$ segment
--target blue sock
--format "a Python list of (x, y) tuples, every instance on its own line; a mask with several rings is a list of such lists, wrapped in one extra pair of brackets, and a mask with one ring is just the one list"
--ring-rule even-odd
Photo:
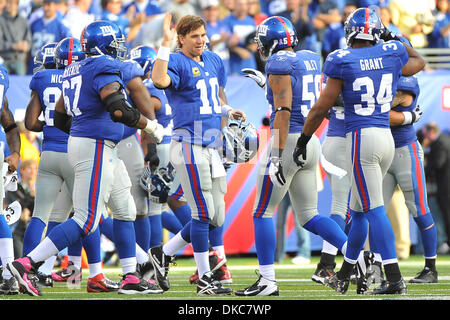
[(189, 221), (181, 230), (181, 236), (186, 242), (191, 243), (191, 229), (192, 221)]
[(371, 237), (376, 244), (376, 248), (378, 252), (381, 256), (383, 260), (395, 259), (397, 258), (395, 244), (395, 236), (392, 227), (388, 218), (385, 212), (385, 206), (380, 206), (365, 213), (369, 223), (370, 232), (372, 233), (372, 237)]
[(136, 239), (137, 244), (146, 252), (149, 250), (150, 246), (150, 223), (149, 219), (146, 218), (148, 217), (145, 217), (141, 219), (136, 219), (134, 222), (135, 233)]
[(191, 211), (190, 207), (187, 203), (177, 209), (174, 213), (175, 215), (183, 226), (191, 220)]
[(303, 227), (307, 230), (315, 234), (321, 236), (325, 240), (337, 248), (341, 249), (343, 245), (347, 240), (347, 236), (339, 226), (339, 225), (330, 218), (317, 214), (306, 223)]
[(71, 245), (75, 243), (79, 240), (84, 236), (84, 232), (72, 218), (71, 218), (66, 221), (54, 227), (48, 235), (49, 238), (53, 243), (59, 251), (71, 246)]
[(346, 224), (344, 219), (340, 216), (336, 214), (331, 214), (330, 217), (332, 220), (336, 222), (341, 229), (342, 230), (345, 232), (345, 230)]
[(205, 252), (209, 251), (209, 221), (206, 222), (197, 220), (198, 219), (191, 219), (191, 233), (190, 231), (191, 238), (191, 242), (194, 252)]
[(255, 240), (255, 244), (259, 265), (269, 265), (274, 264), (274, 260), (276, 245), (276, 241), (275, 230), (272, 218), (261, 218), (253, 217)]
[(136, 241), (135, 234), (134, 225), (133, 221), (126, 221), (115, 219), (113, 219), (114, 242), (120, 259), (130, 258), (136, 256)]
[(160, 245), (162, 241), (162, 233), (163, 235), (162, 228), (162, 223), (161, 214), (159, 214), (155, 215), (149, 216), (150, 224), (151, 235), (150, 236), (150, 247), (154, 247)]
[(12, 233), (10, 228), (8, 224), (4, 215), (2, 214), (0, 214), (0, 238), (12, 238)]
[(164, 211), (161, 216), (162, 223), (162, 227), (166, 229), (170, 232), (174, 234), (177, 234), (183, 227), (183, 226), (176, 216), (172, 213), (171, 213)]
[(108, 218), (103, 218), (100, 220), (99, 227), (101, 234), (105, 235), (107, 238), (113, 242), (114, 242), (114, 236), (113, 223), (113, 219), (110, 217), (106, 217)]
[(70, 256), (81, 256), (83, 244), (82, 243), (82, 238), (79, 239), (68, 246), (68, 249), (67, 254)]
[(210, 229), (209, 234), (209, 238), (210, 246), (214, 247), (223, 245), (223, 224), (222, 226), (213, 228), (214, 229)]
[(60, 224), (60, 222), (56, 222), (50, 221), (47, 226), (46, 235), (47, 236), (48, 236), (53, 228)]
[(432, 215), (429, 213), (415, 218), (414, 219), (419, 229), (424, 249), (424, 257), (427, 258), (435, 257), (437, 253), (437, 230)]
[(85, 250), (88, 262), (90, 264), (101, 262), (100, 238), (100, 231), (98, 227), (97, 227), (95, 231), (92, 233), (88, 235), (82, 240), (82, 244)]
[(44, 222), (40, 219), (35, 217), (32, 217), (32, 218), (26, 229), (24, 236), (23, 243), (23, 256), (25, 256), (29, 253), (41, 242), (45, 227), (46, 226)]
[(352, 220), (348, 235), (347, 249), (346, 253), (346, 257), (353, 260), (357, 260), (358, 257), (366, 241), (369, 225), (366, 213), (360, 212), (352, 212)]

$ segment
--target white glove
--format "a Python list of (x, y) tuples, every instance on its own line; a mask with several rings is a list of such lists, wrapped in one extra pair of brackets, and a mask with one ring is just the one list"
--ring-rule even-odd
[(160, 143), (162, 140), (164, 133), (164, 127), (160, 124), (159, 124), (157, 120), (151, 120), (147, 119), (147, 125), (143, 130), (149, 134), (149, 135), (155, 139), (157, 143)]
[(140, 186), (147, 192), (151, 191), (150, 190), (151, 180), (150, 178), (152, 174), (152, 171), (150, 167), (150, 163), (148, 163), (144, 169), (143, 173), (141, 175), (139, 182), (140, 182)]
[(417, 106), (413, 111), (409, 112), (403, 112), (405, 118), (402, 124), (403, 125), (413, 124), (414, 123), (419, 121), (422, 115), (423, 111)]
[(22, 212), (22, 208), (20, 203), (16, 200), (6, 207), (3, 212), (4, 215), (8, 225), (11, 225), (18, 221), (20, 217)]
[(271, 163), (270, 164), (269, 171), (269, 175), (272, 182), (275, 186), (280, 187), (284, 186), (286, 182), (286, 180), (283, 173), (283, 170), (281, 162), (281, 158), (274, 156), (273, 155), (270, 159)]
[(249, 68), (245, 68), (241, 69), (241, 71), (246, 74), (243, 76), (253, 79), (263, 90), (266, 84), (266, 78), (263, 73), (255, 69)]

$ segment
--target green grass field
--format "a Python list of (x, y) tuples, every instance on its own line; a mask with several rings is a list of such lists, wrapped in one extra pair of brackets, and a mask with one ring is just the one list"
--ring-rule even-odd
[[(232, 295), (216, 297), (197, 297), (196, 292), (196, 286), (189, 284), (188, 278), (195, 270), (195, 264), (192, 257), (178, 258), (176, 265), (171, 267), (169, 274), (171, 286), (170, 290), (162, 294), (146, 295), (120, 295), (116, 293), (107, 293), (95, 294), (86, 292), (86, 282), (89, 275), (88, 270), (83, 270), (83, 280), (79, 286), (70, 286), (65, 283), (55, 283), (53, 288), (42, 288), (42, 297), (33, 297), (23, 294), (12, 296), (0, 296), (1, 300), (83, 300), (151, 300), (155, 301), (162, 300), (182, 301), (191, 300), (229, 300), (242, 301), (293, 300), (377, 300), (382, 299), (405, 300), (450, 300), (450, 255), (438, 256), (437, 265), (439, 276), (439, 283), (427, 285), (413, 284), (408, 284), (408, 295), (377, 296), (361, 295), (356, 295), (356, 285), (351, 285), (346, 295), (339, 294), (330, 289), (312, 281), (311, 276), (320, 257), (313, 256), (311, 264), (302, 266), (293, 265), (288, 258), (283, 263), (276, 265), (276, 272), (280, 293), (280, 297), (257, 297), (245, 298)], [(233, 276), (233, 283), (231, 287), (235, 290), (240, 289), (252, 284), (258, 279), (254, 271), (258, 268), (256, 257), (234, 257), (230, 256), (227, 264)], [(424, 265), (423, 256), (412, 256), (407, 260), (400, 261), (400, 266), (403, 276), (407, 281), (421, 271)], [(105, 266), (104, 271), (109, 278), (119, 281), (121, 277), (121, 269)], [(343, 258), (339, 256), (336, 261), (338, 270)]]

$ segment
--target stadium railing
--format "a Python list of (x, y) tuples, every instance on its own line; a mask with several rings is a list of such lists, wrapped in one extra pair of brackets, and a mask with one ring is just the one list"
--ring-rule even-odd
[(417, 48), (416, 51), (422, 55), (426, 62), (426, 68), (439, 69), (450, 69), (450, 48)]

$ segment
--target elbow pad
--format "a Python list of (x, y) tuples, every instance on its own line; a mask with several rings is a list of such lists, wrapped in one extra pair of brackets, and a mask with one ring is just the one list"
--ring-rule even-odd
[[(134, 127), (139, 120), (140, 116), (140, 112), (135, 108), (130, 105), (126, 99), (125, 95), (120, 91), (116, 91), (106, 97), (103, 101), (104, 105), (105, 105), (106, 109), (110, 114), (111, 119), (115, 122), (120, 122), (130, 127)], [(120, 111), (121, 115), (119, 116), (115, 114), (116, 111)]]

